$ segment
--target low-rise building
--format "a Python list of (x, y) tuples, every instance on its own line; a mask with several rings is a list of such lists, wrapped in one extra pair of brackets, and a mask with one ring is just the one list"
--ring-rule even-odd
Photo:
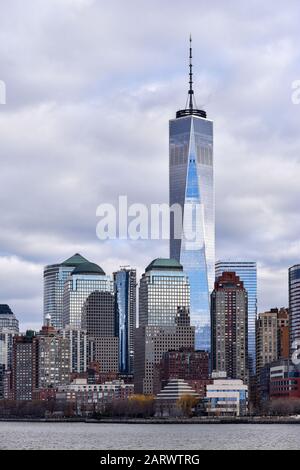
[(155, 412), (157, 416), (177, 416), (182, 414), (182, 410), (180, 410), (179, 404), (179, 400), (185, 397), (191, 397), (198, 401), (199, 397), (189, 384), (182, 379), (171, 379), (163, 389), (157, 395), (155, 401)]
[(219, 416), (242, 416), (248, 414), (248, 386), (244, 384), (242, 380), (236, 379), (236, 380), (220, 378), (213, 381), (213, 384), (207, 385), (207, 389), (205, 401), (206, 403), (206, 411), (208, 415)]
[(300, 398), (300, 373), (299, 369), (288, 360), (280, 360), (271, 364), (270, 369), (270, 399), (287, 398)]
[(75, 403), (77, 407), (77, 413), (81, 414), (83, 410), (88, 411), (101, 411), (106, 404), (116, 400), (125, 400), (134, 393), (134, 385), (125, 383), (123, 380), (115, 380), (101, 384), (89, 384), (87, 379), (76, 379), (68, 385), (61, 386), (57, 387), (56, 398), (58, 401)]

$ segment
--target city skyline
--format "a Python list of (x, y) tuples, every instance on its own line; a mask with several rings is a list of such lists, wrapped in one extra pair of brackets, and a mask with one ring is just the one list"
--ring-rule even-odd
[[(191, 11), (177, 3), (176, 15), (185, 15), (185, 30), (176, 35), (165, 26), (169, 10), (155, 2), (145, 30), (136, 28), (132, 36), (127, 36), (121, 26), (123, 5), (119, 5), (113, 20), (119, 29), (111, 38), (111, 47), (107, 48), (102, 40), (113, 27), (106, 8), (100, 8), (93, 2), (77, 2), (72, 23), (64, 24), (71, 7), (64, 1), (60, 7), (47, 5), (47, 14), (36, 4), (37, 23), (30, 39), (25, 32), (32, 15), (20, 4), (22, 22), (15, 21), (14, 33), (4, 22), (16, 18), (15, 4), (3, 6), (0, 25), (8, 33), (6, 46), (0, 45), (1, 75), (7, 86), (7, 104), (0, 109), (0, 133), (4, 154), (1, 178), (3, 230), (0, 241), (1, 303), (9, 304), (19, 319), (22, 331), (28, 327), (39, 329), (42, 316), (42, 272), (44, 266), (64, 259), (77, 252), (99, 264), (111, 275), (121, 264), (136, 267), (138, 279), (151, 259), (168, 255), (168, 242), (118, 242), (100, 243), (95, 234), (97, 205), (103, 200), (114, 202), (118, 192), (145, 203), (167, 202), (168, 160), (167, 126), (177, 109), (184, 107), (186, 88), (187, 43), (189, 32), (193, 35), (195, 62), (195, 87), (199, 104), (204, 105), (215, 124), (217, 258), (245, 259), (258, 261), (258, 312), (274, 306), (287, 306), (288, 284), (288, 267), (298, 263), (299, 252), (297, 210), (299, 155), (298, 117), (300, 109), (291, 102), (291, 84), (298, 76), (297, 22), (295, 13), (299, 8), (295, 1), (292, 11), (279, 11), (267, 22), (272, 5), (266, 1), (263, 7), (241, 10), (235, 1), (235, 12), (229, 17), (222, 5), (202, 7), (201, 2), (194, 2)], [(137, 15), (143, 13), (134, 1), (129, 9)], [(61, 23), (50, 24), (59, 9)], [(53, 49), (53, 37), (65, 46)], [(27, 58), (21, 60), (23, 47), (28, 51)], [(64, 41), (66, 30), (73, 41)], [(199, 29), (199, 14), (205, 27)], [(213, 28), (215, 35), (207, 34)]]

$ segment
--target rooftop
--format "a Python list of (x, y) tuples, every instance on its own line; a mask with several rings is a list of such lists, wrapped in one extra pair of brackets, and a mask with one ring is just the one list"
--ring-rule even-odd
[(80, 275), (84, 274), (99, 275), (105, 275), (105, 273), (101, 267), (94, 263), (88, 262), (83, 262), (85, 263), (81, 263), (73, 270), (72, 275)]
[(175, 270), (182, 271), (183, 269), (182, 265), (176, 260), (175, 259), (157, 258), (152, 261), (147, 267), (145, 271), (147, 272), (151, 270)]
[(84, 263), (88, 262), (88, 260), (78, 253), (75, 254), (60, 264), (63, 266), (66, 266), (75, 267), (82, 263)]

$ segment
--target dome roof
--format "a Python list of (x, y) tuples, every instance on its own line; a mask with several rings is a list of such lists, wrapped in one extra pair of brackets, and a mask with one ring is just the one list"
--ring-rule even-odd
[(146, 272), (152, 270), (178, 270), (182, 271), (183, 269), (182, 265), (176, 260), (174, 259), (157, 258), (150, 263), (146, 269)]
[(81, 263), (73, 270), (72, 275), (90, 274), (91, 275), (105, 275), (105, 273), (101, 267), (94, 263), (88, 262), (83, 262), (85, 263)]

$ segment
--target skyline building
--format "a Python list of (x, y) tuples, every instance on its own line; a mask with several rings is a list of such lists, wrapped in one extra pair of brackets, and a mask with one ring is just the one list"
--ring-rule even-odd
[(59, 330), (59, 333), (62, 338), (68, 341), (69, 353), (69, 368), (70, 374), (79, 373), (84, 373), (87, 371), (88, 361), (88, 341), (87, 334), (86, 330), (82, 329), (78, 329), (67, 326), (65, 329)]
[(4, 304), (0, 304), (0, 399), (4, 397), (4, 378), (7, 371), (11, 370), (12, 366), (13, 337), (19, 333), (19, 323), (17, 319), (13, 313), (8, 305)]
[(254, 376), (256, 372), (256, 330), (257, 308), (257, 266), (256, 262), (239, 260), (220, 260), (216, 262), (215, 273), (216, 279), (221, 276), (223, 272), (235, 272), (243, 283), (248, 295), (248, 349), (249, 371), (250, 375)]
[(86, 300), (82, 309), (82, 326), (87, 332), (89, 344), (89, 354), (88, 356), (89, 362), (95, 362), (99, 363), (101, 372), (111, 373), (110, 372), (117, 373), (119, 356), (118, 345), (118, 338), (116, 332), (115, 309), (115, 295), (114, 291), (97, 291), (91, 293)]
[(134, 372), (135, 393), (153, 394), (155, 390), (155, 381), (159, 379), (159, 367), (163, 354), (169, 350), (194, 349), (195, 341), (195, 328), (190, 326), (189, 303), (189, 285), (188, 278), (179, 262), (173, 259), (154, 259), (147, 267), (140, 281), (139, 294), (139, 326), (135, 333), (135, 353)]
[(300, 264), (297, 264), (289, 268), (289, 312), (290, 344), (290, 352), (298, 348), (292, 344), (296, 341), (300, 341)]
[(50, 316), (46, 316), (46, 323), (32, 341), (36, 344), (34, 349), (35, 353), (35, 357), (33, 359), (37, 367), (36, 382), (36, 389), (45, 389), (52, 388), (69, 383), (70, 379), (70, 349), (69, 338), (62, 336), (51, 324), (51, 320)]
[(247, 321), (248, 295), (243, 283), (237, 275), (233, 272), (225, 272), (216, 280), (214, 290), (211, 296), (212, 349), (212, 358), (213, 370), (219, 372), (226, 372), (228, 378), (233, 379), (240, 379), (247, 383), (249, 378), (248, 369), (248, 336)]
[(77, 253), (63, 262), (58, 264), (47, 265), (44, 269), (44, 297), (43, 322), (45, 325), (46, 318), (49, 314), (51, 318), (51, 323), (53, 327), (60, 330), (63, 326), (63, 304), (64, 286), (65, 282), (74, 269), (80, 264), (88, 262), (89, 261), (78, 253)]
[[(184, 109), (177, 112), (175, 119), (171, 119), (169, 123), (169, 203), (171, 208), (170, 223), (170, 257), (175, 259), (182, 264), (184, 271), (188, 275), (190, 284), (190, 304), (191, 324), (196, 328), (196, 349), (210, 351), (210, 294), (213, 289), (214, 279), (215, 247), (215, 211), (214, 188), (213, 147), (213, 121), (209, 120), (205, 111), (197, 109), (193, 90), (192, 49), (190, 43), (190, 50), (188, 106)], [(180, 207), (181, 211), (180, 220), (175, 215), (176, 211), (172, 211), (172, 207)]]
[(119, 339), (119, 372), (123, 374), (133, 374), (134, 354), (134, 333), (136, 326), (136, 270), (125, 267), (114, 273), (115, 297), (116, 302), (115, 306), (116, 310), (116, 323), (117, 335)]
[(110, 292), (113, 296), (114, 292), (113, 282), (110, 276), (107, 276), (101, 267), (94, 263), (88, 262), (84, 263), (80, 263), (69, 275), (64, 284), (63, 303), (63, 327), (70, 326), (77, 328), (81, 328), (82, 320), (82, 310), (89, 295), (95, 292)]

